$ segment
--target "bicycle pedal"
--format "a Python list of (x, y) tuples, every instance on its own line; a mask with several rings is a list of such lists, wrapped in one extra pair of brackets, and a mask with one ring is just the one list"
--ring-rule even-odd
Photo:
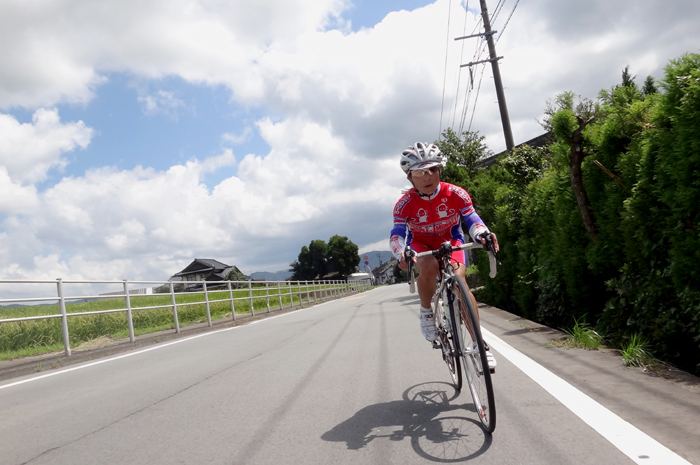
[(440, 343), (436, 340), (434, 341), (432, 341), (432, 345), (433, 349), (441, 349), (442, 347)]

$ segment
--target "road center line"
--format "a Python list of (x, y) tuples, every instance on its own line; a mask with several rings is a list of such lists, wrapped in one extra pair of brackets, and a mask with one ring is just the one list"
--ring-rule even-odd
[(691, 464), (687, 461), (634, 426), (621, 418), (573, 386), (494, 335), (489, 331), (482, 327), (482, 332), (489, 345), (497, 351), (548, 392), (566, 407), (637, 464), (660, 465)]

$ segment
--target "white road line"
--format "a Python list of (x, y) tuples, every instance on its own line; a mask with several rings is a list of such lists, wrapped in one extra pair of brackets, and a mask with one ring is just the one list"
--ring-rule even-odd
[(690, 464), (690, 463), (637, 428), (610, 411), (600, 404), (542, 366), (517, 350), (482, 327), (482, 332), (489, 345), (511, 362), (524, 373), (541, 386), (566, 407), (637, 464), (660, 465)]
[(258, 323), (267, 321), (319, 307), (331, 303), (339, 301), (339, 299), (328, 301), (313, 306), (282, 314), (254, 321), (241, 325), (208, 332), (151, 347), (144, 349), (86, 364), (53, 372), (0, 386), (0, 390), (11, 387), (74, 371), (105, 363), (137, 355), (151, 351), (156, 350), (202, 337), (209, 336), (223, 332), (246, 327)]

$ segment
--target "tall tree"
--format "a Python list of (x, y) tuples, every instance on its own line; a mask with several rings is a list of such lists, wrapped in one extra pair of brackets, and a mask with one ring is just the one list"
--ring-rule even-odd
[(328, 245), (322, 240), (312, 240), (308, 246), (303, 246), (297, 260), (290, 265), (290, 269), (293, 273), (292, 280), (310, 280), (319, 278), (323, 276), (327, 273), (327, 265), (326, 261), (328, 249)]
[(470, 184), (478, 170), (478, 162), (483, 159), (493, 155), (484, 142), (485, 138), (477, 132), (466, 131), (462, 133), (461, 137), (450, 128), (447, 128), (442, 134), (442, 139), (435, 142), (446, 160), (446, 164), (440, 179), (444, 181), (457, 184), (469, 189), (471, 186)]
[(643, 95), (645, 96), (658, 93), (658, 89), (655, 82), (654, 78), (651, 76), (647, 76), (646, 80), (645, 78), (644, 84), (642, 90)]
[(622, 72), (622, 86), (625, 87), (630, 87), (636, 89), (636, 85), (634, 81), (634, 80), (637, 76), (632, 76), (629, 70), (629, 65), (627, 65)]
[(586, 127), (597, 119), (600, 113), (599, 105), (587, 98), (580, 98), (576, 104), (573, 92), (566, 92), (556, 97), (554, 104), (547, 102), (546, 117), (543, 126), (547, 129), (551, 129), (555, 137), (559, 142), (563, 142), (568, 148), (568, 156), (570, 183), (580, 211), (586, 230), (593, 241), (597, 239), (597, 232), (593, 212), (583, 183), (582, 164), (585, 157), (589, 154), (585, 142), (584, 131)]
[(337, 272), (346, 276), (354, 272), (357, 264), (360, 260), (357, 246), (345, 236), (333, 235), (327, 244), (322, 240), (312, 240), (308, 246), (303, 246), (297, 260), (290, 264), (290, 269), (293, 273), (291, 280), (308, 280), (319, 279), (331, 272)]
[(345, 236), (335, 235), (329, 239), (328, 248), (328, 271), (336, 271), (343, 275), (348, 275), (354, 272), (357, 264), (361, 260), (358, 251), (358, 246), (356, 245)]

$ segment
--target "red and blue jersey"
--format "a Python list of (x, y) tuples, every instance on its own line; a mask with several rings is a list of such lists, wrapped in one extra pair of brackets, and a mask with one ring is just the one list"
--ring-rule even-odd
[(390, 244), (392, 252), (398, 259), (406, 245), (410, 246), (413, 242), (426, 245), (433, 249), (438, 248), (441, 243), (447, 241), (457, 241), (460, 245), (466, 242), (461, 226), (460, 218), (464, 218), (470, 235), (474, 238), (478, 233), (489, 231), (474, 209), (471, 199), (467, 191), (458, 186), (444, 182), (440, 182), (435, 192), (429, 196), (421, 196), (414, 188), (401, 197), (396, 204), (393, 212), (394, 224), (390, 237)]

